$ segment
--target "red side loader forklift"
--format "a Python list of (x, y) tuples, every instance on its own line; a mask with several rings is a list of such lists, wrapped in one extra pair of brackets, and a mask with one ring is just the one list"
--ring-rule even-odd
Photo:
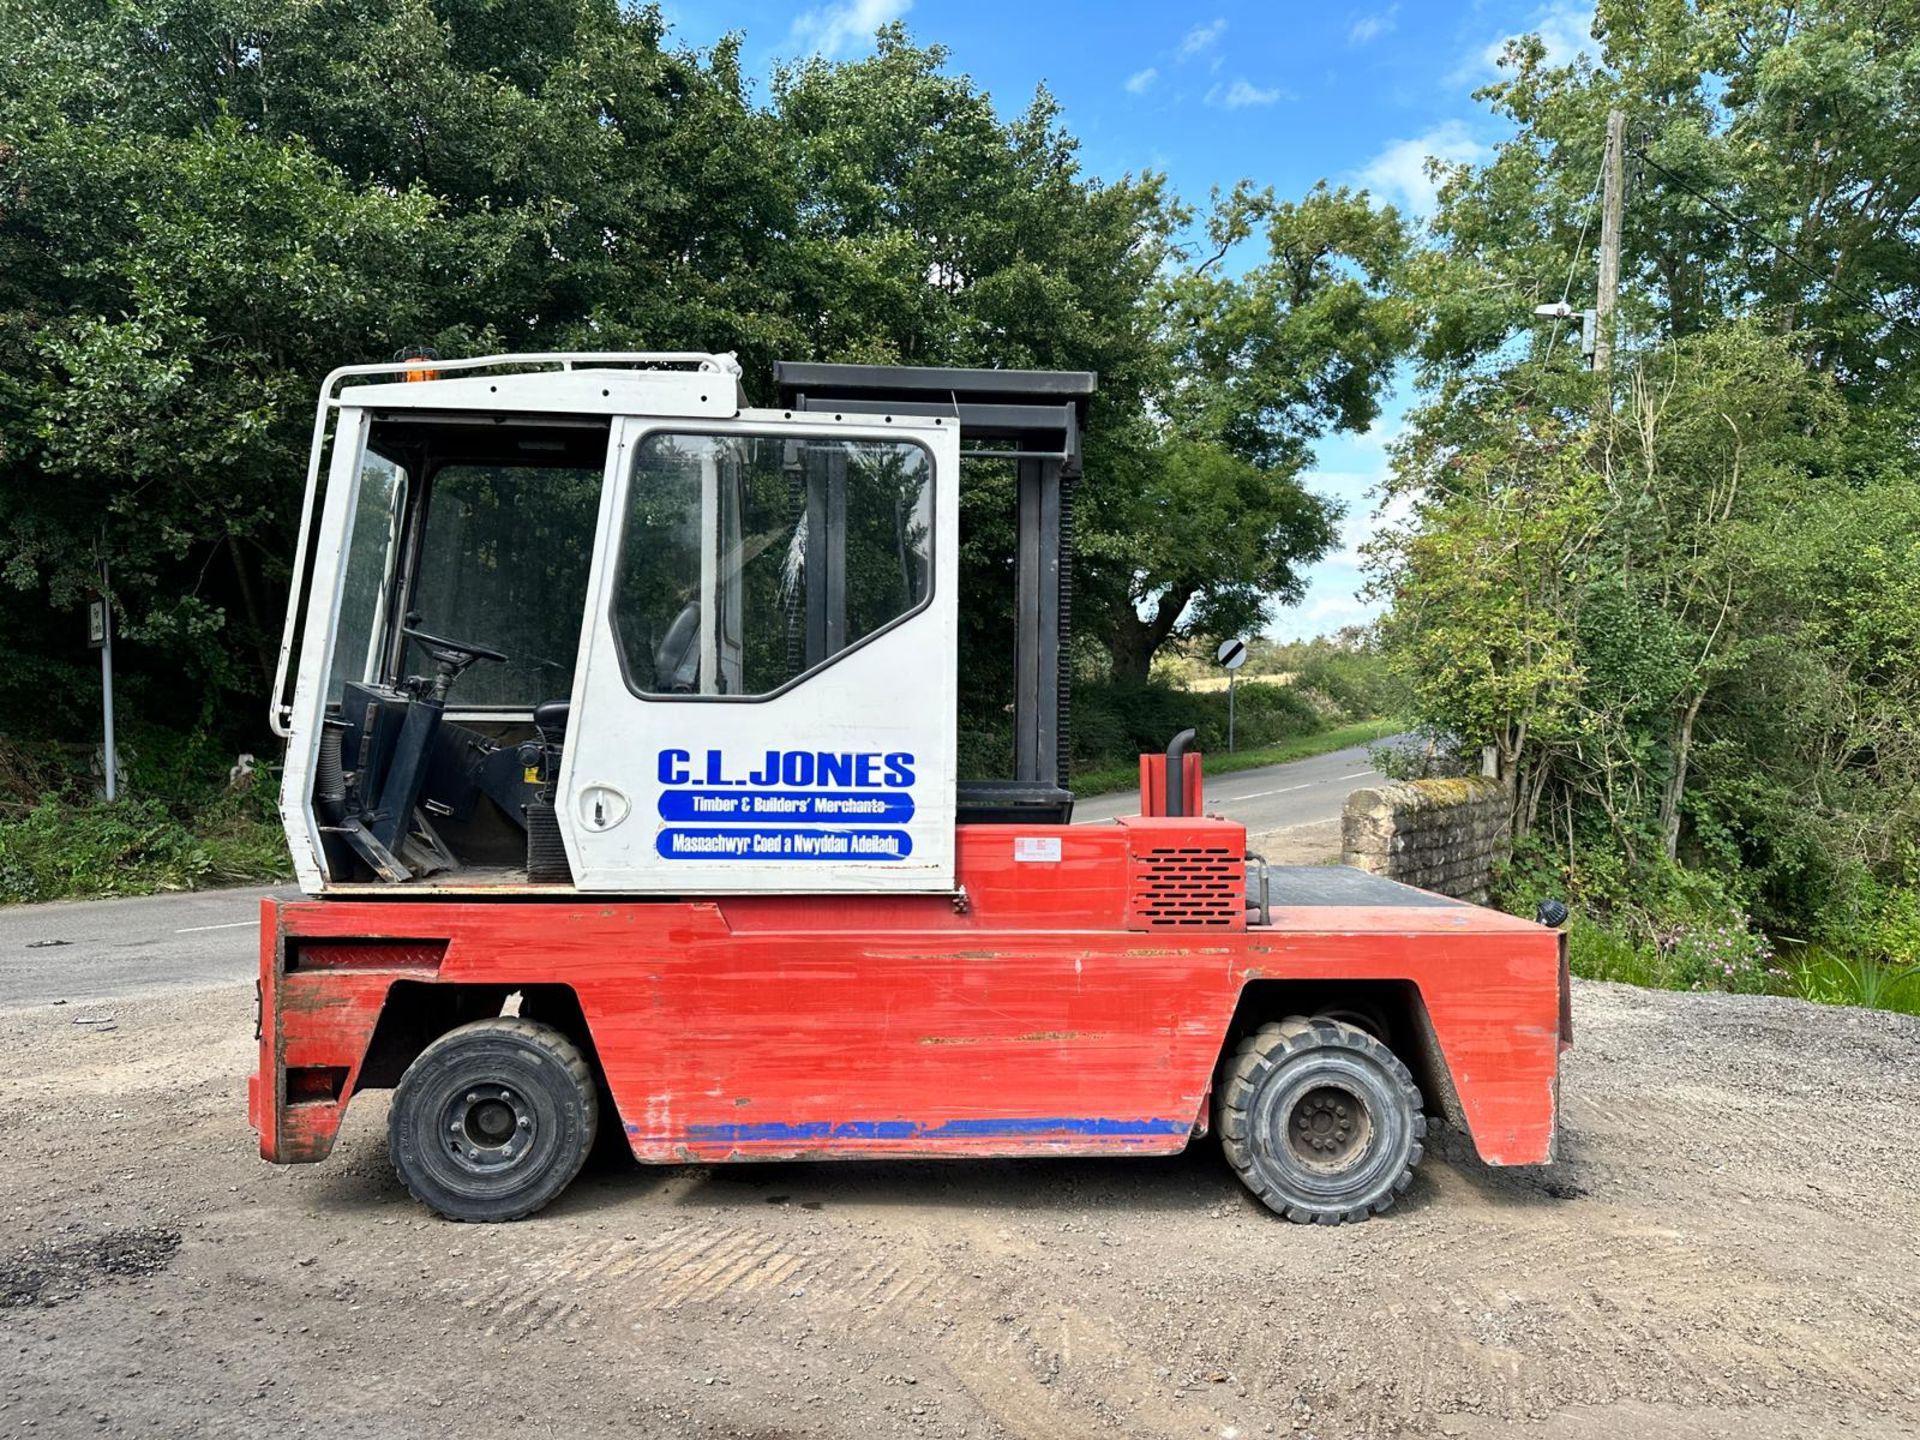
[[(1422, 1157), (1428, 1107), (1451, 1117), (1491, 1165), (1542, 1164), (1553, 1158), (1559, 1058), (1571, 1037), (1562, 940), (1548, 927), (1339, 867), (1269, 867), (1248, 852), (1242, 825), (1207, 814), (1190, 731), (1142, 762), (1139, 815), (1073, 826), (1067, 786), (1072, 506), (1092, 374), (779, 363), (775, 408), (749, 408), (730, 355), (621, 353), (504, 356), (343, 368), (322, 388), (271, 723), (288, 744), (281, 812), (305, 899), (263, 902), (253, 1125), (269, 1162), (324, 1160), (357, 1091), (391, 1087), (390, 1155), (411, 1194), (448, 1219), (502, 1222), (535, 1213), (569, 1185), (601, 1132), (615, 1131), (640, 1162), (1173, 1153), (1213, 1130), (1232, 1169), (1271, 1210), (1299, 1222), (1359, 1221), (1394, 1204)], [(960, 468), (1004, 466), (1017, 504), (1012, 775), (989, 783), (957, 778)]]

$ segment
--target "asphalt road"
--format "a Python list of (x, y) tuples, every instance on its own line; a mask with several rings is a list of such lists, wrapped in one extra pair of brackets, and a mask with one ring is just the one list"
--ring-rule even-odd
[(120, 899), (0, 907), (0, 1008), (39, 1006), (64, 1000), (74, 1004), (230, 983), (248, 977), (257, 969), (259, 900), (264, 894), (297, 895), (292, 886), (276, 889), (243, 888)]
[[(1251, 834), (1337, 818), (1350, 791), (1386, 779), (1371, 767), (1368, 757), (1370, 746), (1361, 745), (1306, 759), (1206, 779), (1206, 811), (1242, 822)], [(1074, 814), (1077, 823), (1100, 821), (1138, 812), (1138, 796), (1125, 792), (1077, 802)], [(1378, 743), (1395, 744), (1407, 737), (1393, 737)]]

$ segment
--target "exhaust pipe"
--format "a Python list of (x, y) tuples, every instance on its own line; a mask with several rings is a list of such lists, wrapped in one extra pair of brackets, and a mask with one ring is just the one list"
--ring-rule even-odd
[(1169, 744), (1166, 753), (1163, 812), (1168, 817), (1185, 817), (1184, 761), (1195, 737), (1195, 730), (1188, 728), (1178, 733)]

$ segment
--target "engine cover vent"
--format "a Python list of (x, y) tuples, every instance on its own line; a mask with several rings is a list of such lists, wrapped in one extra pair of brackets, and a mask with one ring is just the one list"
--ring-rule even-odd
[(1245, 928), (1245, 895), (1244, 856), (1238, 848), (1207, 844), (1151, 844), (1133, 852), (1128, 926), (1133, 929), (1191, 928)]

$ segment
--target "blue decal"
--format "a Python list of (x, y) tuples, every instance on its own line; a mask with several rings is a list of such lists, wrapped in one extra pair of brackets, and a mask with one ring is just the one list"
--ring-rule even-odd
[(911, 752), (762, 750), (746, 760), (719, 747), (703, 750), (672, 748), (657, 751), (658, 815), (667, 825), (657, 834), (656, 851), (664, 859), (686, 861), (743, 860), (903, 861), (912, 855), (912, 838), (903, 827), (913, 822), (917, 807), (910, 791), (915, 779), (915, 757)]
[(660, 857), (673, 860), (884, 861), (904, 860), (912, 854), (912, 841), (907, 831), (898, 829), (740, 828), (673, 826), (661, 829), (655, 844)]
[[(1087, 1136), (1139, 1141), (1188, 1133), (1193, 1122), (1189, 1119), (1165, 1118), (1120, 1119), (1097, 1117), (973, 1117), (928, 1123), (907, 1120), (869, 1120), (788, 1122), (756, 1122), (686, 1126), (685, 1134), (645, 1137), (659, 1143), (682, 1139), (692, 1142), (739, 1144), (768, 1143), (809, 1143), (838, 1140), (918, 1140)], [(639, 1135), (639, 1126), (627, 1125), (630, 1134)]]
[(662, 791), (657, 805), (660, 818), (671, 821), (748, 821), (763, 824), (798, 824), (824, 822), (852, 824), (905, 824), (912, 819), (915, 806), (910, 795), (886, 792), (680, 789)]
[(657, 834), (656, 851), (663, 859), (684, 861), (747, 860), (901, 861), (912, 856), (912, 839), (902, 827), (912, 822), (917, 808), (909, 791), (915, 780), (915, 757), (911, 752), (763, 750), (745, 761), (721, 748), (707, 748), (697, 760), (692, 750), (672, 748), (657, 753), (658, 815), (669, 823)]

